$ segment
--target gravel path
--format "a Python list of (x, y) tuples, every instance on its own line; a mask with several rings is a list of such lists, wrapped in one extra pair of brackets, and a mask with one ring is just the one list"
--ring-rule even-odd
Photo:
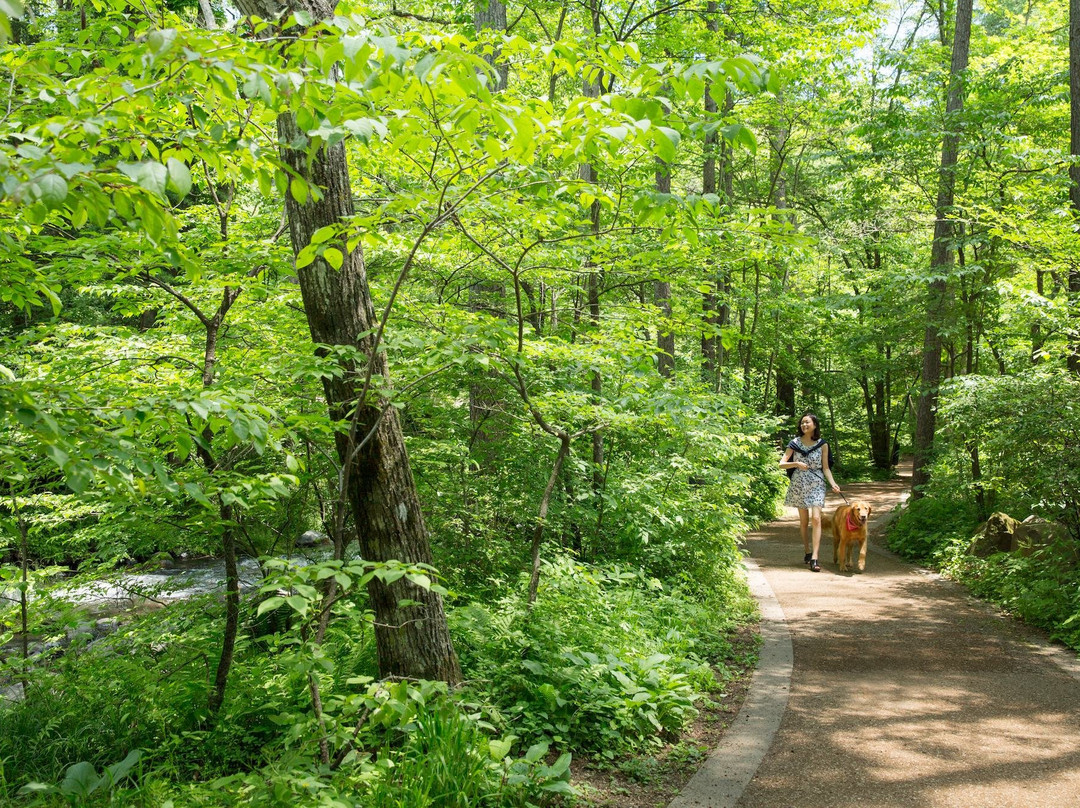
[(907, 563), (874, 545), (883, 517), (907, 494), (907, 481), (844, 485), (848, 499), (863, 498), (872, 504), (871, 545), (865, 574), (839, 574), (832, 562), (831, 535), (827, 530), (821, 546), (822, 573), (813, 574), (803, 564), (796, 511), (747, 538), (752, 577), (757, 566), (783, 615), (774, 624), (790, 642), (793, 653), (790, 682), (775, 683), (784, 663), (762, 659), (762, 702), (754, 708), (753, 687), (742, 723), (749, 728), (771, 704), (781, 718), (770, 744), (754, 739), (767, 753), (755, 756), (738, 794), (726, 794), (707, 776), (709, 766), (746, 757), (752, 743), (733, 731), (674, 805), (757, 808), (815, 808), (819, 806), (970, 808), (1080, 805), (1080, 667), (1074, 654), (1048, 645), (1031, 631), (967, 595), (962, 588)]

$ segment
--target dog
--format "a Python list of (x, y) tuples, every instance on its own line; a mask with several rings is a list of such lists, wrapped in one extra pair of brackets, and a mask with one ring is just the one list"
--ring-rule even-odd
[(832, 518), (833, 546), (833, 562), (837, 563), (841, 572), (847, 572), (851, 566), (850, 554), (853, 548), (858, 548), (858, 572), (864, 571), (867, 551), (867, 523), (872, 509), (866, 502), (857, 500), (849, 504), (838, 507), (835, 511)]

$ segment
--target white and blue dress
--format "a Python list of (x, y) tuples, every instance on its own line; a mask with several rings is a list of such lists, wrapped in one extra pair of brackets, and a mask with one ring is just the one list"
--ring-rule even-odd
[(805, 455), (792, 449), (791, 461), (803, 461), (809, 466), (808, 470), (796, 469), (791, 477), (784, 504), (790, 507), (801, 508), (824, 507), (826, 494), (826, 484), (822, 468), (822, 454), (825, 443)]

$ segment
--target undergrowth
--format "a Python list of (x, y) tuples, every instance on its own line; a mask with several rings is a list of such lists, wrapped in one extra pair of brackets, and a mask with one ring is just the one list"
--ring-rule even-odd
[[(606, 755), (652, 748), (675, 737), (695, 715), (697, 699), (717, 686), (710, 666), (732, 655), (728, 636), (753, 616), (752, 600), (735, 575), (708, 601), (670, 587), (636, 569), (587, 565), (563, 558), (545, 565), (538, 600), (531, 609), (520, 596), (450, 608), (450, 620), (468, 684), (452, 694), (441, 683), (376, 681), (370, 620), (361, 595), (353, 606), (340, 604), (322, 647), (314, 650), (294, 628), (260, 636), (253, 602), (244, 602), (243, 626), (225, 705), (216, 717), (205, 710), (222, 624), (214, 597), (185, 601), (133, 619), (115, 634), (26, 671), (25, 698), (0, 709), (0, 785), (9, 804), (153, 806), (408, 806), (542, 806), (568, 791), (570, 755), (585, 752)], [(312, 712), (309, 674), (318, 677), (323, 704), (321, 718)], [(138, 761), (113, 782), (108, 773), (134, 753)], [(319, 737), (326, 737), (334, 766), (319, 762)]]
[(1036, 548), (1027, 553), (1003, 552), (981, 557), (971, 553), (972, 539), (979, 529), (979, 515), (974, 503), (956, 499), (924, 497), (908, 504), (888, 532), (888, 546), (905, 557), (928, 565), (968, 587), (974, 595), (998, 605), (1022, 620), (1049, 633), (1053, 638), (1080, 652), (1080, 567), (1075, 546), (1068, 540)]

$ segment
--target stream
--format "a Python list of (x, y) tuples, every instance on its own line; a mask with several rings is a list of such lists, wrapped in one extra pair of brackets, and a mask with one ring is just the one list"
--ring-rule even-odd
[[(61, 580), (49, 588), (48, 595), (88, 611), (86, 619), (49, 640), (32, 636), (30, 643), (30, 657), (74, 645), (88, 645), (116, 631), (120, 626), (122, 614), (133, 609), (153, 609), (201, 595), (225, 592), (224, 560), (220, 559), (175, 560), (155, 570), (118, 573), (96, 581), (66, 584)], [(241, 592), (248, 592), (260, 585), (263, 578), (258, 560), (249, 556), (237, 560)], [(333, 548), (323, 544), (301, 548), (287, 559), (301, 565), (331, 558)], [(0, 702), (22, 698), (21, 687), (0, 679)], [(21, 654), (21, 641), (16, 637), (0, 648), (0, 660), (14, 654)], [(0, 591), (0, 598), (11, 603), (18, 603), (18, 589)]]

